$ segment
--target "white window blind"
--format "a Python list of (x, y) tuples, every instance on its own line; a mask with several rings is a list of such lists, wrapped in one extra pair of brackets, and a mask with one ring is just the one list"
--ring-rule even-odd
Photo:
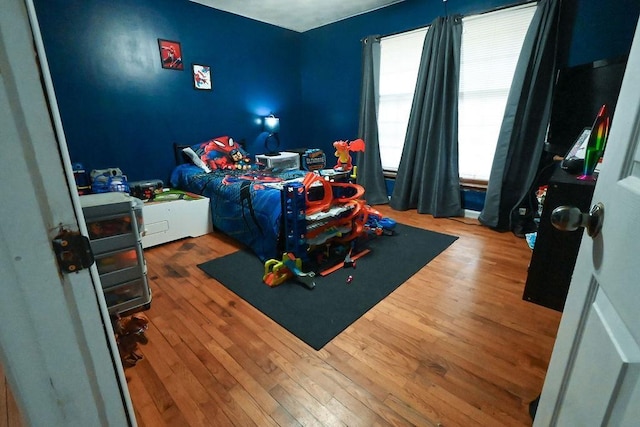
[(396, 171), (400, 161), (419, 67), (424, 39), (427, 32), (427, 27), (393, 36), (382, 38), (380, 42), (380, 70), (378, 116), (379, 145), (383, 169)]
[[(488, 180), (507, 97), (523, 41), (536, 7), (535, 2), (494, 12), (463, 18), (459, 104), (459, 165), (461, 178)], [(381, 43), (380, 74), (378, 108), (378, 129), (383, 170), (397, 171), (401, 155), (414, 93), (424, 38), (429, 28), (422, 29), (382, 38)]]
[(534, 3), (522, 6), (514, 7), (480, 15), (463, 18), (463, 26), (459, 96), (459, 169), (460, 177), (488, 181), (498, 137), (513, 76), (525, 36), (536, 7)]

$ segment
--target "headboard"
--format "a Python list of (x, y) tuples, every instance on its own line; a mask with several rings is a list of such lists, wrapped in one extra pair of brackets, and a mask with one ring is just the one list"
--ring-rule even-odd
[(179, 144), (177, 143), (173, 143), (174, 157), (176, 165), (178, 165), (186, 163), (191, 163), (191, 161), (189, 157), (183, 152), (183, 149), (186, 148), (190, 147), (190, 145)]

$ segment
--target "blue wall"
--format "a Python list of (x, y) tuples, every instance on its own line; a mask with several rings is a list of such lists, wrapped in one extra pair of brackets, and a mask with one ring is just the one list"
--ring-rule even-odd
[[(209, 8), (184, 0), (35, 0), (39, 20), (72, 160), (84, 163), (87, 169), (119, 167), (133, 180), (157, 178), (166, 180), (174, 164), (171, 146), (175, 142), (191, 145), (223, 134), (246, 140), (248, 152), (262, 153), (264, 135), (256, 119), (273, 111), (281, 117), (281, 148), (318, 147), (327, 151), (329, 164), (333, 163), (331, 143), (338, 139), (353, 139), (357, 137), (360, 81), (360, 40), (367, 35), (393, 33), (427, 25), (436, 17), (445, 14), (441, 1), (411, 0), (309, 31), (302, 34)], [(561, 60), (571, 65), (628, 53), (640, 7), (640, 0), (619, 0), (612, 2), (597, 0), (579, 0), (566, 3), (567, 31), (563, 34)], [(161, 69), (157, 38), (181, 41), (186, 71)], [(447, 2), (448, 13), (474, 14), (514, 3), (506, 0), (452, 0)], [(195, 91), (191, 82), (190, 63), (200, 63), (212, 66), (213, 91)]]
[(571, 66), (592, 62), (597, 60), (625, 55), (629, 52), (640, 10), (640, 0), (618, 0), (612, 1), (580, 0), (563, 2), (565, 19), (568, 27), (573, 27), (573, 31), (569, 32), (570, 36), (569, 46), (566, 52), (566, 65)]
[[(36, 7), (72, 161), (84, 163), (86, 169), (120, 167), (133, 180), (158, 178), (166, 181), (174, 164), (172, 143), (195, 144), (223, 134), (246, 140), (248, 150), (254, 153), (263, 151), (261, 128), (256, 119), (273, 111), (287, 118), (280, 129), (283, 141), (301, 133), (299, 58), (299, 33), (212, 9), (184, 0), (36, 0)], [(180, 41), (185, 67), (184, 71), (161, 69), (157, 38)], [(191, 62), (212, 66), (213, 91), (204, 91), (192, 89)]]

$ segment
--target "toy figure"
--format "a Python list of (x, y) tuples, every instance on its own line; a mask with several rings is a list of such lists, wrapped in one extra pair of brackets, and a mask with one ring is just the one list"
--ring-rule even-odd
[(229, 156), (233, 163), (233, 167), (240, 170), (251, 169), (251, 161), (249, 157), (244, 155), (240, 150), (236, 149), (232, 150)]
[(143, 357), (138, 351), (138, 344), (147, 344), (148, 340), (145, 333), (148, 327), (148, 319), (143, 314), (139, 313), (124, 319), (120, 318), (114, 319), (114, 330), (123, 367), (127, 368), (135, 366)]
[(334, 165), (334, 170), (341, 171), (351, 171), (353, 167), (352, 160), (350, 152), (354, 151), (360, 151), (364, 152), (365, 148), (365, 142), (361, 139), (357, 139), (351, 142), (340, 140), (333, 143), (334, 148), (336, 149), (335, 154), (337, 158), (337, 162), (335, 166)]

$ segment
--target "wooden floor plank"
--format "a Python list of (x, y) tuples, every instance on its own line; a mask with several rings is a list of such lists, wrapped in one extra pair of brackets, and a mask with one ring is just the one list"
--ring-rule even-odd
[(4, 373), (3, 367), (0, 363), (0, 427), (19, 427), (26, 426), (15, 399)]
[(456, 242), (322, 349), (317, 352), (200, 270), (196, 265), (240, 249), (233, 240), (217, 233), (162, 245), (145, 250), (154, 301), (146, 314), (150, 321), (148, 345), (140, 347), (145, 357), (138, 365), (126, 371), (133, 403), (140, 425), (209, 425), (217, 415), (216, 425), (420, 426), (530, 426), (528, 403), (540, 393), (560, 318), (560, 313), (521, 300), (531, 252), (525, 241), (509, 233), (495, 233), (472, 219), (437, 219), (411, 211), (398, 212), (381, 205), (377, 210), (401, 223), (458, 236)]

